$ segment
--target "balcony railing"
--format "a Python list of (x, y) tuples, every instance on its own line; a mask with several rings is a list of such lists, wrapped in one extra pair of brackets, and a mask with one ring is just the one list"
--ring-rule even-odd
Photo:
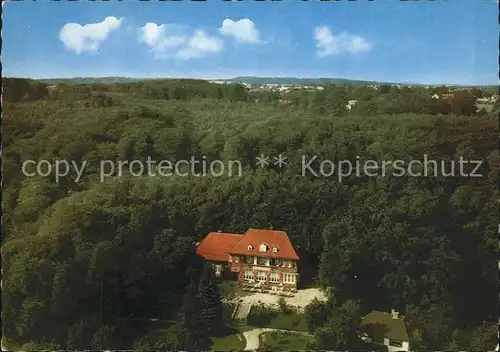
[(236, 261), (236, 257), (232, 257), (229, 261), (232, 263), (241, 265), (264, 266), (272, 267), (277, 268), (296, 268), (297, 266), (295, 262), (276, 262), (272, 263), (270, 259), (265, 258), (265, 261), (260, 260), (255, 258), (260, 258), (258, 257), (242, 257), (240, 256)]
[(238, 264), (242, 264), (252, 266), (270, 267), (275, 268), (296, 268), (296, 265), (294, 264), (291, 265), (287, 264), (283, 264), (277, 263), (273, 264), (269, 263), (259, 263), (249, 262), (251, 263), (245, 262), (241, 262)]

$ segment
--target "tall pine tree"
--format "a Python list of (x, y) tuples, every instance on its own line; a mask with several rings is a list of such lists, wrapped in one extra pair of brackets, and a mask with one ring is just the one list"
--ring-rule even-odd
[(206, 325), (209, 332), (212, 335), (217, 332), (222, 320), (222, 305), (220, 293), (216, 284), (216, 279), (210, 263), (206, 263), (201, 274), (198, 289), (199, 300), (201, 304), (201, 317)]
[(202, 309), (202, 304), (199, 299), (197, 292), (198, 285), (195, 284), (195, 280), (192, 280), (185, 294), (183, 304), (180, 315), (178, 334), (178, 345), (176, 349), (186, 351), (198, 351), (209, 350), (211, 346), (211, 341), (209, 331), (204, 321), (201, 313)]

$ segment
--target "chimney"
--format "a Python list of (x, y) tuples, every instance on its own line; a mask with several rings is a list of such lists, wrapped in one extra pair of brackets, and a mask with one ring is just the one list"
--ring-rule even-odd
[(391, 310), (391, 314), (393, 319), (397, 319), (399, 318), (399, 314), (396, 310), (392, 309)]

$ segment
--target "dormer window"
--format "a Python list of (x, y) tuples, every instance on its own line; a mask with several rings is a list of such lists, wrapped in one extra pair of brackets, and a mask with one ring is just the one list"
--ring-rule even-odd
[(260, 252), (265, 252), (269, 249), (268, 248), (267, 244), (263, 243), (260, 245), (259, 251), (260, 249)]
[(249, 251), (253, 250), (253, 246), (251, 245), (249, 245), (248, 248), (248, 250), (251, 250)]
[(277, 253), (278, 252), (278, 248), (276, 247), (273, 248), (273, 253)]

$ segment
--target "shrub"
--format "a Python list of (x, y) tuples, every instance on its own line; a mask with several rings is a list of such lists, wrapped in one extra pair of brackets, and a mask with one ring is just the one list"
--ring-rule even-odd
[(284, 298), (285, 297), (280, 297), (278, 301), (278, 305), (280, 309), (280, 311), (284, 314), (289, 314), (291, 310)]
[(309, 332), (314, 333), (316, 329), (320, 327), (326, 323), (328, 315), (327, 305), (315, 298), (310, 304), (305, 307), (305, 314), (307, 318)]

